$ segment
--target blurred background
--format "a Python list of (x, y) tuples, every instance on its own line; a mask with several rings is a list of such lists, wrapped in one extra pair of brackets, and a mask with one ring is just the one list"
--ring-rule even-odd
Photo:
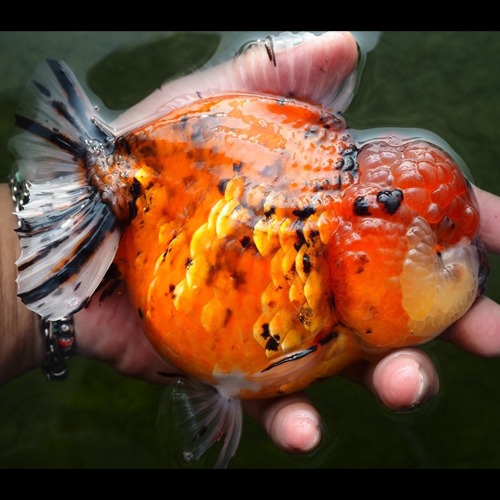
[[(400, 415), (387, 411), (363, 388), (338, 376), (307, 390), (324, 417), (327, 438), (319, 450), (310, 457), (291, 457), (277, 450), (257, 424), (245, 416), (242, 441), (230, 468), (496, 468), (500, 466), (500, 359), (482, 359), (437, 339), (424, 347), (436, 363), (441, 377), (441, 391), (437, 398), (415, 413)], [(500, 196), (500, 32), (411, 32), (384, 32), (367, 58), (359, 90), (346, 114), (347, 124), (354, 129), (411, 127), (429, 130), (448, 142), (468, 166), (477, 185)], [(77, 357), (70, 362), (70, 378), (63, 383), (48, 383), (38, 370), (0, 388), (0, 468), (170, 468), (170, 462), (157, 430), (156, 419), (162, 389), (117, 375), (110, 367)], [(146, 96), (165, 80), (208, 62), (220, 42), (216, 32), (56, 32), (0, 32), (0, 177), (4, 181), (13, 161), (6, 145), (14, 131), (13, 117), (20, 93), (38, 62), (47, 57), (65, 60), (81, 80), (111, 110), (124, 110)], [(486, 293), (494, 299), (500, 301), (500, 260), (491, 255), (492, 272)]]

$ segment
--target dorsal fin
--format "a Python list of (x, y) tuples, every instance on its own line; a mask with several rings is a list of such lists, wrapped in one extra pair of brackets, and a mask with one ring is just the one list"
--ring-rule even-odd
[[(249, 42), (233, 57), (217, 64), (217, 59), (228, 56), (230, 42), (225, 41), (223, 48), (204, 69), (165, 83), (158, 90), (124, 113), (113, 124), (123, 132), (158, 117), (171, 110), (198, 99), (226, 92), (248, 92), (269, 94), (296, 98), (320, 105), (335, 113), (343, 113), (352, 101), (357, 80), (359, 55), (357, 42), (349, 32), (328, 32), (318, 36), (308, 32), (294, 33), (287, 32), (277, 35), (270, 35), (259, 41)], [(236, 48), (232, 42), (235, 52), (239, 48), (242, 38), (237, 38)]]

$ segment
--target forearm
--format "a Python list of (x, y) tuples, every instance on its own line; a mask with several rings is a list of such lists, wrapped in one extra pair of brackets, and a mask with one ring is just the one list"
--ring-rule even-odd
[(4, 183), (0, 185), (0, 385), (36, 367), (40, 366), (43, 358), (42, 336), (38, 330), (36, 315), (28, 310), (17, 296), (16, 269), (15, 262), (19, 256), (20, 250), (18, 238), (14, 230), (17, 224), (16, 217), (12, 214), (13, 206), (8, 185)]

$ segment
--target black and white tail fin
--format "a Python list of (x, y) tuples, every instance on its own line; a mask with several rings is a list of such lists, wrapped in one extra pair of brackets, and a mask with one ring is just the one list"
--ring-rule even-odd
[(38, 67), (27, 87), (16, 116), (16, 125), (24, 131), (11, 139), (10, 146), (16, 158), (21, 177), (26, 181), (29, 193), (29, 201), (17, 214), (21, 223), (18, 231), (22, 249), (18, 262), (18, 294), (28, 308), (48, 319), (57, 320), (82, 308), (98, 286), (114, 258), (121, 235), (120, 225), (109, 206), (103, 202), (97, 188), (89, 184), (86, 166), (88, 155), (104, 157), (111, 153), (115, 137), (96, 117), (97, 112), (69, 68), (64, 63), (48, 60)]

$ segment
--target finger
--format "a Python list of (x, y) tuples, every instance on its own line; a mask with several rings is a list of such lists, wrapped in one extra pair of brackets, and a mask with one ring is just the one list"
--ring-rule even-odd
[(500, 306), (490, 298), (483, 296), (478, 298), (466, 314), (451, 326), (441, 337), (475, 354), (486, 357), (500, 356)]
[(278, 447), (288, 453), (309, 453), (316, 449), (321, 441), (322, 433), (320, 416), (304, 393), (296, 393), (291, 395), (269, 400), (259, 400), (245, 401), (243, 405), (246, 412), (261, 423), (269, 436)]
[(500, 197), (488, 192), (474, 186), (474, 190), (479, 204), (480, 212), (480, 222), (479, 235), (488, 250), (495, 253), (500, 253), (500, 232), (498, 228), (500, 224)]
[(350, 367), (343, 372), (344, 376), (367, 387), (377, 398), (384, 405), (389, 409), (396, 411), (407, 411), (417, 408), (434, 397), (439, 390), (439, 377), (432, 361), (426, 353), (418, 349), (407, 348), (391, 352), (376, 363), (363, 363)]

